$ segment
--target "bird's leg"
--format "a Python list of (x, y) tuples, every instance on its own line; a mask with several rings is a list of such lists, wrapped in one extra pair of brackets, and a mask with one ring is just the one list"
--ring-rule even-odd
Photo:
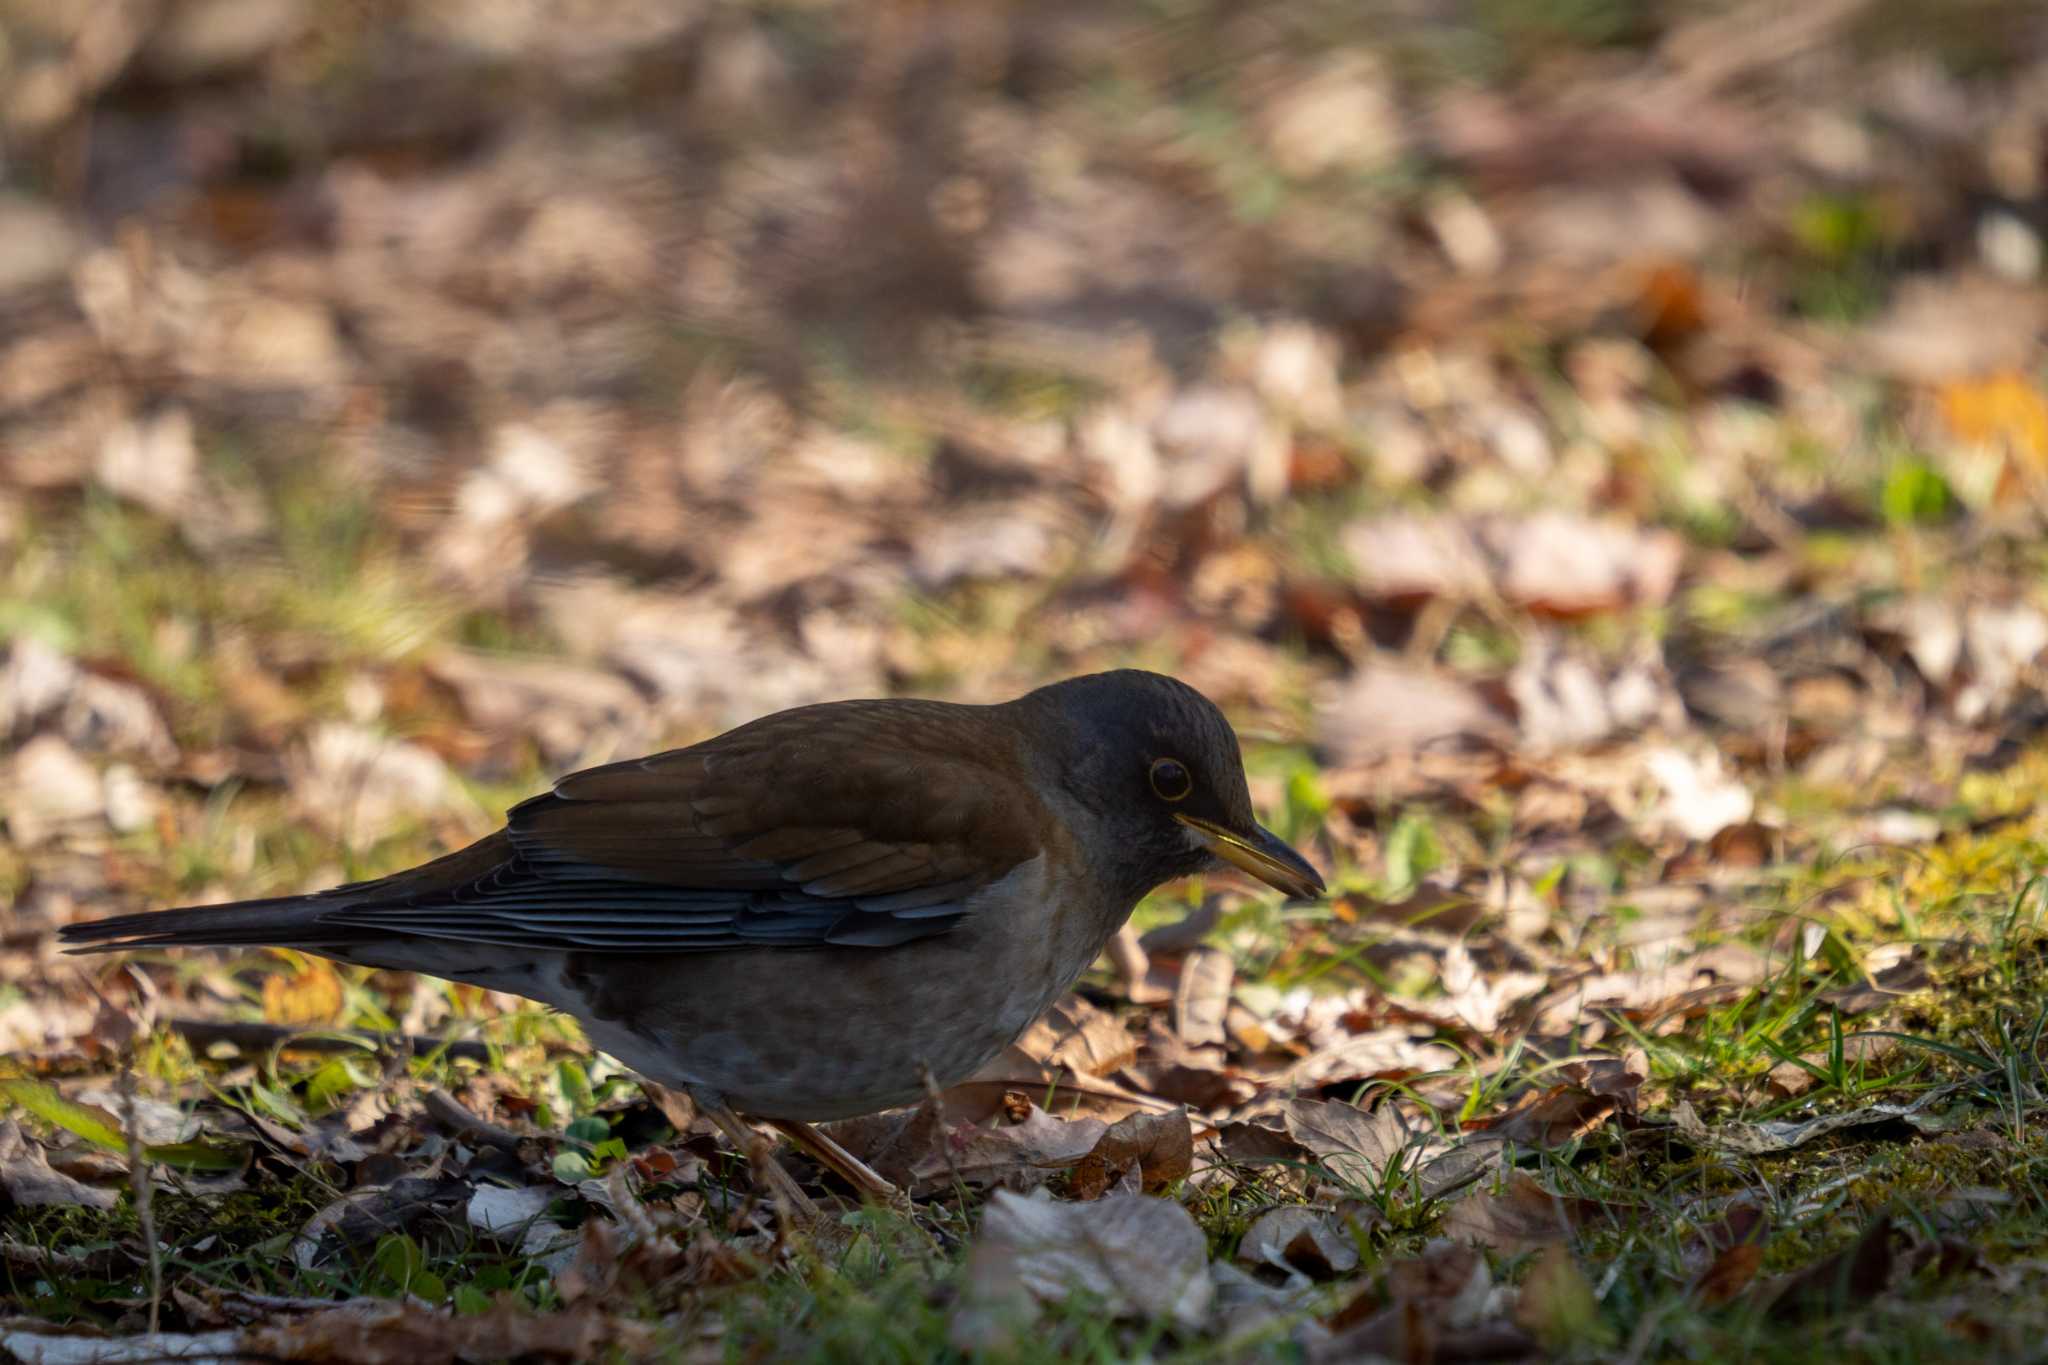
[(770, 1142), (733, 1112), (716, 1092), (693, 1087), (685, 1095), (643, 1079), (642, 1088), (680, 1133), (690, 1125), (694, 1117), (681, 1103), (686, 1097), (698, 1115), (705, 1117), (745, 1157), (775, 1199), (793, 1213), (806, 1218), (817, 1217), (818, 1208), (775, 1157)]
[(769, 1125), (782, 1133), (794, 1143), (810, 1152), (818, 1161), (843, 1179), (865, 1198), (886, 1203), (900, 1200), (902, 1191), (829, 1136), (807, 1123), (795, 1120), (768, 1120)]

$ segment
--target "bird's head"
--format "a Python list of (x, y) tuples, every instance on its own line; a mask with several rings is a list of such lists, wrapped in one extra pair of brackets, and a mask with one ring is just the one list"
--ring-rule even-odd
[(1014, 703), (1041, 756), (1040, 781), (1051, 781), (1089, 814), (1077, 830), (1098, 865), (1111, 867), (1133, 900), (1166, 880), (1233, 865), (1292, 897), (1315, 898), (1326, 890), (1320, 876), (1306, 860), (1255, 820), (1235, 732), (1215, 705), (1191, 687), (1172, 678), (1137, 670), (1119, 670), (1072, 679), (1040, 688)]

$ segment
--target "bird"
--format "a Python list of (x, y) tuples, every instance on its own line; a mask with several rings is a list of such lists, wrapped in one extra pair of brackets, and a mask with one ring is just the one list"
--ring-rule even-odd
[(65, 926), (59, 934), (72, 952), (199, 946), (280, 946), (354, 965), (416, 972), (523, 996), (574, 1016), (590, 1042), (666, 1091), (685, 1093), (735, 1143), (750, 1135), (741, 1114), (781, 1130), (867, 1194), (890, 1193), (890, 1184), (811, 1125), (910, 1104), (977, 1071), (1025, 1032), (1095, 960), (1147, 892), (1179, 877), (1236, 867), (1294, 899), (1325, 893), (1317, 869), (1255, 818), (1236, 735), (1223, 713), (1195, 688), (1163, 674), (1127, 669), (1069, 678), (989, 706), (905, 698), (829, 701), (772, 713), (690, 746), (574, 772), (509, 810), (502, 830), (412, 869), (319, 892), (133, 914)]

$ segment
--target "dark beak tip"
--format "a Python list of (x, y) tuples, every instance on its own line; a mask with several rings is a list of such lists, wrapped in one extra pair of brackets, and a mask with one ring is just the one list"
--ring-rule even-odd
[(1278, 866), (1293, 874), (1292, 885), (1277, 885), (1277, 889), (1299, 899), (1317, 899), (1327, 894), (1327, 884), (1317, 869), (1290, 845), (1270, 831), (1259, 827), (1263, 850)]

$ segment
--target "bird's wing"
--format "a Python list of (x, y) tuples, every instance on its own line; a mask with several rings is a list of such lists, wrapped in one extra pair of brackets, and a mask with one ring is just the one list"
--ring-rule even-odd
[(981, 709), (898, 702), (848, 702), (777, 714), (693, 747), (575, 773), (511, 812), (503, 838), (511, 855), (484, 867), (451, 859), (379, 882), (341, 888), (320, 922), (325, 929), (605, 951), (692, 951), (758, 946), (891, 945), (946, 931), (966, 912), (967, 897), (1037, 853), (1044, 835), (1029, 816), (1041, 808), (1015, 774), (1013, 739)]

